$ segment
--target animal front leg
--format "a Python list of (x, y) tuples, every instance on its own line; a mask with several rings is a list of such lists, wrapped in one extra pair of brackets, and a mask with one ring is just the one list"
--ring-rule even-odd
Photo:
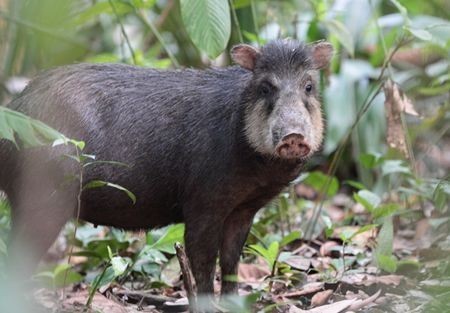
[(256, 210), (252, 209), (241, 209), (237, 208), (227, 218), (224, 224), (223, 233), (220, 251), (221, 281), (221, 294), (230, 294), (237, 293), (238, 289), (237, 279), (238, 265), (242, 249), (248, 236)]

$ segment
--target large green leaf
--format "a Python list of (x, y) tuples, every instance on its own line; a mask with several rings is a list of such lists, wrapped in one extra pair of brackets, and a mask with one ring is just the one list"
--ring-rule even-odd
[(209, 57), (214, 58), (216, 57), (225, 49), (231, 34), (231, 23), (229, 5), (228, 1), (224, 0), (181, 0), (181, 13), (184, 24), (191, 39), (196, 46), (201, 50), (207, 53)]
[(61, 133), (39, 121), (31, 118), (19, 112), (0, 106), (0, 139), (6, 139), (16, 143), (16, 139), (20, 140), (21, 144), (25, 147), (37, 146), (51, 143), (57, 141), (62, 141), (67, 142), (68, 139), (64, 137)]
[(175, 254), (175, 250), (174, 245), (177, 242), (183, 242), (184, 232), (185, 229), (184, 224), (176, 224), (168, 227), (163, 235), (154, 243), (151, 246), (152, 249), (156, 249), (168, 253)]

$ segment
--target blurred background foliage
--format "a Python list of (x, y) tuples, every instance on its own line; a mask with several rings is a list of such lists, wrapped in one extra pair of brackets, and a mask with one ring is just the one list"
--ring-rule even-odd
[[(450, 154), (450, 2), (446, 0), (329, 0), (307, 1), (285, 0), (179, 0), (0, 0), (0, 103), (5, 104), (24, 87), (29, 78), (44, 69), (76, 62), (116, 62), (161, 68), (225, 66), (231, 63), (227, 52), (232, 45), (243, 42), (258, 46), (271, 39), (289, 37), (308, 42), (325, 39), (335, 46), (336, 54), (329, 70), (322, 74), (324, 111), (327, 123), (326, 137), (322, 152), (310, 162), (309, 169), (279, 199), (257, 216), (248, 244), (260, 243), (266, 247), (294, 233), (285, 243), (302, 236), (293, 229), (301, 229), (309, 239), (325, 233), (329, 235), (336, 226), (321, 208), (340, 192), (349, 195), (352, 204), (344, 204), (345, 218), (341, 223), (347, 225), (379, 223), (385, 236), (378, 241), (379, 255), (392, 255), (392, 217), (402, 217), (409, 221), (417, 221), (419, 216), (448, 215)], [(403, 114), (401, 121), (405, 131), (409, 157), (387, 146), (385, 99), (381, 84), (389, 77), (414, 104), (419, 117)], [(147, 246), (133, 260), (132, 269), (154, 274), (154, 278), (165, 283), (160, 264), (168, 264), (167, 253), (173, 253), (155, 244), (162, 238), (180, 239), (180, 228), (169, 228), (167, 232), (153, 231), (147, 235)], [(80, 228), (77, 245), (106, 261), (112, 259), (106, 248), (112, 246), (117, 250), (129, 248), (134, 239), (113, 232), (108, 242), (92, 243), (92, 234), (104, 231)], [(390, 261), (380, 257), (376, 261), (383, 270), (395, 271)], [(357, 202), (370, 217), (352, 214), (351, 207)], [(306, 198), (298, 184), (312, 188), (314, 194)], [(0, 227), (7, 225), (8, 215), (0, 220)], [(351, 241), (352, 236), (343, 236), (343, 242)], [(5, 204), (0, 211), (7, 211)], [(448, 218), (444, 224), (448, 229)]]

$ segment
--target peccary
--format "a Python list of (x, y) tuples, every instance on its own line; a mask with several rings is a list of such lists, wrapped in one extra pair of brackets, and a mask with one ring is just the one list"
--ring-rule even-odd
[[(320, 147), (323, 134), (323, 124), (318, 93), (318, 70), (327, 66), (332, 55), (332, 46), (324, 41), (308, 45), (292, 40), (275, 40), (259, 49), (243, 44), (232, 47), (231, 56), (236, 65), (224, 68), (169, 70), (159, 70), (114, 64), (76, 64), (49, 70), (37, 76), (9, 106), (44, 122), (71, 138), (86, 141), (85, 153), (94, 154), (98, 160), (120, 161), (130, 167), (120, 167), (102, 164), (85, 167), (82, 179), (84, 183), (97, 179), (121, 185), (135, 194), (138, 200), (134, 205), (124, 193), (113, 188), (86, 189), (82, 193), (79, 217), (94, 224), (108, 225), (125, 229), (146, 229), (179, 222), (185, 222), (185, 245), (199, 293), (212, 293), (216, 261), (219, 254), (222, 277), (236, 275), (240, 254), (256, 212), (278, 194), (287, 184), (298, 176), (303, 164)], [(6, 192), (12, 207), (12, 252), (17, 242), (25, 242), (36, 257), (42, 257), (66, 222), (77, 214), (79, 179), (71, 180), (66, 178), (79, 172), (75, 161), (57, 156), (69, 152), (64, 148), (44, 147), (18, 150), (10, 141), (2, 140), (0, 144), (0, 188)], [(222, 278), (222, 294), (237, 291), (237, 283)]]

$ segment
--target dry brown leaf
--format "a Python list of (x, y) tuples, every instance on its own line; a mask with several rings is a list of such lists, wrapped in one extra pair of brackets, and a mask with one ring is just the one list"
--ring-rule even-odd
[(393, 94), (394, 100), (395, 100), (400, 111), (414, 116), (419, 116), (419, 115), (415, 109), (413, 104), (411, 100), (400, 90), (397, 84), (391, 82), (392, 85), (393, 83)]
[(303, 271), (307, 271), (311, 266), (311, 259), (300, 256), (293, 255), (291, 256), (282, 261), (285, 263), (296, 269), (302, 270)]
[(262, 279), (267, 276), (271, 273), (268, 267), (262, 264), (250, 264), (240, 263), (239, 266), (238, 271), (238, 275), (239, 281), (250, 283), (253, 283), (258, 282)]
[(324, 208), (327, 214), (330, 218), (333, 223), (335, 223), (340, 222), (344, 220), (346, 215), (345, 216), (345, 211), (341, 208), (337, 206), (333, 205), (327, 205), (329, 206), (325, 206)]
[(355, 273), (357, 274), (348, 274), (344, 276), (341, 280), (341, 282), (346, 283), (352, 285), (358, 285), (369, 286), (379, 284), (398, 286), (401, 282), (404, 277), (399, 275), (394, 275), (374, 276), (374, 275)]
[(320, 291), (324, 288), (324, 283), (322, 282), (312, 282), (314, 283), (309, 283), (303, 286), (300, 290), (283, 294), (282, 296), (287, 298), (291, 298), (303, 296), (307, 296), (313, 294), (314, 294)]
[(312, 307), (316, 307), (321, 306), (328, 302), (328, 301), (333, 294), (333, 290), (329, 289), (317, 293), (312, 297), (311, 301), (311, 305)]
[(348, 310), (357, 311), (372, 303), (379, 297), (381, 293), (381, 288), (380, 290), (371, 296), (363, 300), (358, 300), (349, 307)]
[(314, 188), (311, 187), (303, 184), (299, 184), (295, 186), (295, 188), (296, 194), (300, 197), (311, 200), (316, 198), (317, 197), (317, 193)]
[(341, 246), (338, 242), (334, 241), (326, 241), (320, 248), (320, 255), (323, 256), (331, 256), (332, 248), (336, 247)]
[(354, 299), (350, 300), (344, 300), (340, 301), (330, 304), (318, 307), (313, 309), (307, 310), (303, 310), (293, 306), (290, 306), (289, 313), (338, 313), (342, 312), (351, 306), (356, 300), (357, 299)]
[(387, 80), (383, 87), (385, 95), (385, 111), (387, 123), (386, 139), (387, 143), (391, 148), (398, 149), (406, 158), (410, 157), (406, 141), (406, 133), (403, 127), (401, 112), (407, 112), (414, 115), (418, 115), (416, 111), (415, 111), (411, 102), (406, 96), (402, 96), (397, 85), (390, 80)]

